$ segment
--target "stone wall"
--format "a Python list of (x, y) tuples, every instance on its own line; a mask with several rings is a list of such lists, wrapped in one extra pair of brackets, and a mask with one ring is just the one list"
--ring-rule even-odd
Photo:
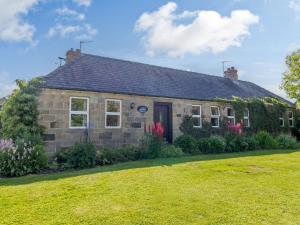
[[(192, 105), (195, 104), (202, 105), (202, 119), (210, 121), (210, 106), (220, 106), (221, 117), (225, 113), (226, 105), (217, 102), (197, 101), (191, 100), (154, 97), (130, 95), (105, 93), (88, 92), (68, 90), (47, 89), (43, 89), (39, 97), (39, 108), (40, 114), (38, 122), (46, 128), (45, 143), (49, 155), (53, 155), (59, 148), (70, 146), (76, 142), (84, 138), (85, 129), (69, 129), (69, 107), (70, 97), (89, 97), (89, 121), (90, 126), (88, 130), (89, 137), (98, 147), (114, 147), (123, 144), (136, 144), (144, 133), (144, 125), (153, 124), (153, 108), (154, 102), (165, 102), (172, 103), (173, 137), (174, 140), (180, 133), (179, 127), (185, 114), (190, 116)], [(105, 99), (115, 99), (122, 100), (122, 125), (120, 129), (112, 128), (105, 128)], [(137, 111), (137, 107), (142, 105), (147, 106), (149, 110), (144, 115)], [(132, 102), (136, 105), (132, 110), (130, 106)]]

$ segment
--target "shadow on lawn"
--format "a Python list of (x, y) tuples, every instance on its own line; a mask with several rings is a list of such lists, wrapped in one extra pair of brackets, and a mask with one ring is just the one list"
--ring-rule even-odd
[(297, 151), (295, 150), (265, 150), (263, 151), (241, 152), (235, 153), (213, 154), (209, 155), (205, 155), (189, 156), (177, 158), (164, 158), (160, 159), (144, 160), (131, 162), (121, 163), (113, 165), (109, 165), (100, 167), (96, 167), (91, 169), (76, 170), (72, 170), (61, 172), (45, 174), (39, 174), (29, 175), (24, 177), (14, 178), (0, 178), (0, 186), (13, 186), (20, 185), (29, 184), (37, 182), (50, 181), (73, 177), (93, 174), (98, 173), (110, 172), (133, 169), (162, 166), (171, 166), (176, 164), (199, 161), (219, 160), (224, 159), (237, 158), (253, 156), (261, 156), (279, 154), (289, 154)]

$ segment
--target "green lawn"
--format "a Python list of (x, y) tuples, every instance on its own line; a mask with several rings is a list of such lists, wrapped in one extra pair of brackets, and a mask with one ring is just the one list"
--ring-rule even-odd
[(87, 170), (46, 175), (36, 175), (11, 179), (0, 179), (0, 224), (34, 224), (38, 225), (47, 224), (106, 224), (122, 225), (161, 224), (224, 224), (252, 224), (256, 225), (263, 224), (300, 224), (300, 152), (284, 151), (268, 151), (187, 157), (171, 159), (163, 159), (133, 162)]

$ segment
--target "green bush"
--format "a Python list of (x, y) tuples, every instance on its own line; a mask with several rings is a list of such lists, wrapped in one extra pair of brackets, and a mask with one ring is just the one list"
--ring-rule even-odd
[(37, 145), (33, 146), (33, 147), (22, 140), (18, 140), (16, 145), (11, 141), (4, 140), (0, 140), (0, 176), (11, 177), (18, 176), (22, 176), (31, 173), (35, 173), (46, 167), (47, 163), (47, 157), (45, 153), (44, 149), (42, 145)]
[(259, 143), (256, 139), (256, 138), (252, 136), (247, 136), (249, 137), (242, 137), (241, 139), (241, 143), (247, 143), (247, 148), (245, 149), (242, 148), (242, 152), (244, 149), (244, 151), (249, 150), (247, 151), (259, 150), (260, 148)]
[(164, 158), (172, 157), (176, 157), (183, 156), (184, 154), (181, 148), (177, 147), (176, 147), (173, 145), (167, 145), (162, 148), (160, 154), (159, 152), (159, 157)]
[(71, 167), (76, 168), (89, 168), (95, 166), (96, 158), (96, 151), (95, 147), (91, 142), (87, 141), (82, 141), (84, 142), (79, 142), (74, 145), (70, 150), (70, 152), (69, 154), (67, 153), (64, 155), (68, 157), (67, 162), (68, 163), (69, 163)]
[(210, 151), (210, 143), (209, 138), (202, 138), (198, 140), (198, 150), (203, 153), (209, 153)]
[(115, 163), (120, 162), (132, 161), (140, 159), (140, 148), (136, 146), (132, 145), (123, 145), (122, 147), (113, 149), (108, 149), (106, 148), (99, 151), (99, 154), (97, 154), (97, 161), (99, 164), (100, 165), (111, 164)]
[(273, 149), (278, 147), (276, 142), (274, 138), (267, 132), (263, 131), (258, 132), (255, 136), (255, 138), (259, 144), (260, 148), (263, 149)]
[(224, 138), (220, 136), (214, 135), (215, 136), (211, 136), (208, 140), (209, 140), (210, 152), (213, 153), (220, 153), (225, 152), (226, 142)]
[(145, 134), (143, 138), (140, 141), (140, 149), (138, 158), (142, 159), (147, 158), (157, 158), (164, 144), (164, 142), (161, 138), (156, 135), (150, 134)]
[(225, 152), (226, 142), (224, 138), (220, 136), (214, 135), (208, 138), (204, 138), (199, 140), (198, 143), (198, 147), (201, 152), (205, 154), (212, 153), (220, 153)]
[(276, 139), (276, 143), (277, 142), (279, 148), (286, 149), (293, 149), (297, 148), (297, 142), (296, 138), (293, 137), (289, 135), (283, 134), (279, 135)]
[(198, 153), (198, 149), (197, 142), (192, 136), (188, 135), (181, 135), (175, 139), (174, 144), (175, 146), (181, 148), (184, 153), (192, 154), (196, 154)]

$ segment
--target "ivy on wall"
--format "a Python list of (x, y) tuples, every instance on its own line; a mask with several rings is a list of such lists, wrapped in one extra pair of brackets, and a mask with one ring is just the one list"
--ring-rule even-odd
[[(299, 113), (296, 109), (291, 107), (288, 103), (286, 103), (274, 98), (252, 98), (244, 99), (235, 97), (231, 100), (223, 99), (214, 99), (218, 102), (222, 102), (225, 104), (229, 104), (234, 108), (235, 114), (236, 123), (243, 122), (244, 115), (244, 111), (248, 109), (249, 111), (250, 127), (244, 127), (243, 130), (245, 133), (250, 134), (256, 133), (260, 131), (266, 131), (272, 134), (286, 133), (292, 130), (294, 135), (298, 132), (300, 138), (300, 129), (297, 128), (300, 123)], [(226, 125), (226, 117), (220, 119), (220, 128), (212, 128), (210, 123), (206, 121), (203, 121), (203, 125), (201, 129), (193, 127), (192, 117), (188, 116), (185, 116), (181, 125), (180, 129), (182, 133), (189, 134), (196, 138), (207, 137), (214, 134), (223, 135), (227, 132), (228, 129)], [(287, 111), (294, 111), (294, 123), (295, 127), (291, 129), (288, 124), (288, 116)], [(279, 119), (282, 112), (284, 115), (284, 127), (280, 127), (280, 121)]]
[[(251, 133), (255, 133), (262, 130), (267, 131), (273, 134), (277, 134), (283, 132), (287, 132), (289, 131), (287, 114), (287, 110), (293, 110), (290, 105), (277, 99), (273, 98), (253, 98), (243, 99), (235, 97), (230, 102), (235, 112), (236, 117), (236, 121), (243, 121), (243, 114), (246, 109), (250, 110), (249, 111), (250, 117), (250, 127), (245, 129), (246, 132)], [(281, 127), (279, 118), (282, 113), (284, 114), (284, 121), (285, 119), (284, 127)]]

